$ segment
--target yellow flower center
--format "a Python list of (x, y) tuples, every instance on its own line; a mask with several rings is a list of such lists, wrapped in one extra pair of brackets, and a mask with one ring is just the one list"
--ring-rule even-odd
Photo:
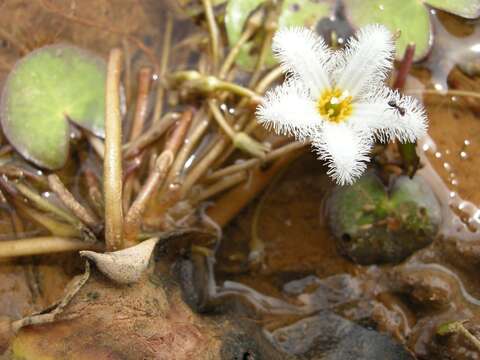
[(349, 96), (348, 92), (344, 91), (343, 92), (339, 89), (330, 89), (324, 91), (321, 95), (317, 101), (317, 109), (324, 119), (335, 123), (339, 123), (347, 119), (351, 115), (352, 111), (352, 96)]

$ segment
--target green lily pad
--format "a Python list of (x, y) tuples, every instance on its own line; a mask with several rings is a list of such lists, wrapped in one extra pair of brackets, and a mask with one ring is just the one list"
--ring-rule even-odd
[(476, 18), (480, 16), (480, 0), (423, 0), (424, 3), (429, 5), (435, 8), (448, 12), (462, 17), (470, 19)]
[(3, 130), (9, 141), (21, 155), (41, 167), (53, 170), (60, 168), (64, 165), (68, 156), (70, 132), (70, 121), (90, 131), (100, 137), (104, 136), (104, 104), (106, 65), (103, 59), (85, 50), (69, 45), (62, 44), (43, 47), (31, 53), (17, 63), (7, 79), (0, 102), (0, 114)]
[(329, 204), (329, 223), (338, 245), (340, 251), (357, 263), (364, 264), (398, 263), (416, 251), (430, 244), (437, 232), (441, 219), (441, 208), (436, 198), (425, 181), (418, 175), (411, 179), (405, 176), (398, 177), (388, 192), (375, 174), (368, 173), (350, 187), (339, 187), (334, 191)]
[(428, 10), (422, 2), (417, 0), (403, 0), (401, 3), (397, 0), (363, 0), (360, 2), (357, 0), (344, 0), (346, 17), (354, 27), (359, 28), (365, 25), (373, 23), (379, 23), (384, 25), (393, 32), (400, 30), (401, 34), (396, 43), (396, 54), (398, 59), (402, 58), (407, 45), (412, 42), (416, 44), (415, 60), (419, 60), (427, 56), (433, 42), (430, 19)]
[[(331, 15), (334, 10), (334, 1), (292, 0), (284, 0), (278, 22), (278, 27), (295, 26), (304, 26), (312, 28), (322, 19)], [(253, 11), (266, 1), (264, 0), (230, 0), (226, 8), (225, 21), (229, 44), (232, 48), (239, 39), (244, 29), (245, 23), (252, 11)], [(262, 36), (256, 36), (249, 42), (244, 45), (239, 54), (237, 60), (237, 64), (245, 70), (250, 70), (254, 68), (262, 41)], [(275, 60), (270, 52), (265, 64), (270, 66), (275, 64)]]
[(417, 61), (425, 58), (428, 54), (433, 43), (433, 34), (429, 11), (427, 5), (467, 18), (475, 18), (480, 16), (480, 0), (403, 0), (400, 2), (397, 0), (344, 0), (345, 12), (347, 18), (356, 29), (368, 24), (377, 23), (385, 25), (393, 32), (400, 30), (401, 34), (397, 42), (396, 54), (398, 59), (402, 58), (406, 48), (409, 43), (415, 43), (416, 49), (414, 60)]

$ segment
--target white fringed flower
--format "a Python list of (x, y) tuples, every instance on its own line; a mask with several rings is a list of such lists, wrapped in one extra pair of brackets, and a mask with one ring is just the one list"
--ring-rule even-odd
[(340, 51), (333, 51), (328, 48), (322, 38), (306, 28), (290, 28), (281, 30), (274, 36), (273, 49), (287, 76), (285, 83), (267, 92), (263, 104), (256, 110), (259, 122), (281, 134), (292, 134), (298, 139), (310, 139), (320, 158), (327, 162), (329, 169), (328, 174), (341, 185), (353, 183), (365, 170), (369, 159), (369, 153), (375, 138), (384, 142), (395, 139), (401, 142), (412, 142), (425, 134), (427, 126), (425, 111), (415, 98), (403, 96), (384, 86), (384, 81), (393, 65), (394, 44), (391, 33), (382, 25), (370, 25), (361, 29), (354, 38), (349, 39), (345, 49)]

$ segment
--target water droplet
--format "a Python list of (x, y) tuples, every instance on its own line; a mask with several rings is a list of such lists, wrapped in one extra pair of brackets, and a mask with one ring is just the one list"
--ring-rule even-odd
[(467, 152), (463, 151), (461, 151), (460, 154), (460, 158), (463, 159), (467, 159), (468, 157), (468, 156)]
[(452, 185), (454, 186), (458, 186), (459, 183), (457, 179), (453, 179), (451, 182)]
[(437, 151), (436, 153), (435, 151), (435, 157), (438, 159), (442, 157), (442, 154), (441, 153)]
[(469, 146), (471, 144), (470, 140), (466, 139), (464, 141), (464, 146)]
[(449, 193), (449, 197), (452, 199), (456, 197), (456, 192), (453, 192), (453, 191)]
[(445, 162), (444, 161), (443, 166), (445, 170), (450, 172), (451, 170), (451, 165), (449, 163)]
[(423, 144), (422, 148), (424, 152), (428, 151), (430, 148), (429, 144)]
[(159, 75), (155, 73), (152, 75), (152, 79), (155, 81), (159, 79)]

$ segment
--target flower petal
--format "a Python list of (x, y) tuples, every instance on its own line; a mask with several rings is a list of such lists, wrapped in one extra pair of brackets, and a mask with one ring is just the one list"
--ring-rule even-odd
[(264, 103), (257, 108), (256, 116), (259, 122), (267, 128), (273, 129), (277, 134), (286, 135), (293, 135), (298, 139), (305, 139), (313, 130), (321, 125), (323, 121), (317, 111), (314, 102), (309, 99), (308, 93), (298, 81), (292, 80), (288, 80), (284, 84), (273, 89), (267, 92), (264, 99)]
[(356, 104), (354, 112), (349, 120), (350, 125), (361, 132), (374, 134), (381, 142), (387, 142), (395, 139), (401, 142), (414, 142), (426, 134), (427, 126), (427, 119), (424, 108), (415, 98), (408, 96), (403, 96), (397, 91), (384, 87), (375, 96), (373, 102)]
[(275, 35), (273, 41), (272, 48), (275, 55), (279, 60), (285, 72), (291, 73), (297, 79), (301, 80), (310, 91), (311, 96), (316, 99), (323, 90), (330, 87), (330, 82), (328, 74), (328, 61), (332, 53), (327, 46), (322, 38), (312, 31), (306, 28), (300, 27), (280, 29)]
[(312, 143), (318, 154), (319, 158), (326, 161), (329, 169), (327, 173), (340, 185), (351, 184), (364, 172), (370, 159), (369, 154), (372, 145), (370, 139), (357, 132), (345, 123), (336, 124), (326, 123), (320, 132), (313, 136)]
[(338, 75), (338, 81), (337, 85), (340, 89), (349, 91), (351, 95), (357, 98), (368, 95), (373, 89), (377, 88), (379, 83), (384, 81), (389, 72), (392, 68), (393, 64), (394, 45), (392, 35), (388, 29), (382, 25), (368, 25), (359, 30), (355, 38), (350, 38), (347, 44), (343, 55), (338, 62), (336, 72)]

